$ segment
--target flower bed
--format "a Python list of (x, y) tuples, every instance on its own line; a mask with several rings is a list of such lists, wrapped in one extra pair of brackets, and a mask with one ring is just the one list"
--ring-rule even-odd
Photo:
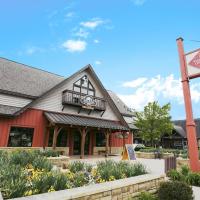
[(92, 165), (86, 164), (79, 161), (74, 162), (67, 165), (67, 169), (63, 172), (54, 167), (47, 159), (43, 154), (37, 151), (30, 151), (19, 150), (9, 153), (0, 151), (0, 189), (4, 198), (12, 198), (26, 196), (43, 193), (66, 189), (78, 187), (87, 185), (92, 184), (105, 182), (145, 174), (147, 173), (145, 167), (138, 163), (134, 165), (124, 161), (118, 162), (108, 160), (97, 163), (97, 166), (93, 167)]
[(189, 168), (187, 167), (189, 166), (182, 166), (181, 170), (180, 171), (174, 170), (170, 170), (167, 175), (168, 175), (169, 178), (173, 181), (177, 181), (184, 182), (190, 185), (200, 187), (200, 173), (195, 172), (191, 172)]

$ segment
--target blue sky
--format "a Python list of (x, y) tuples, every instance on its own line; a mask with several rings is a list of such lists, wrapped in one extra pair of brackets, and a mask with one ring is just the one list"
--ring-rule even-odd
[[(200, 40), (199, 12), (200, 2), (196, 0), (187, 1), (183, 0), (170, 0), (166, 1), (154, 0), (61, 0), (57, 1), (51, 0), (36, 1), (32, 0), (0, 0), (0, 56), (4, 57), (47, 70), (61, 75), (68, 76), (89, 63), (93, 66), (106, 88), (114, 91), (130, 106), (140, 111), (146, 103), (150, 101), (157, 100), (161, 104), (169, 102), (173, 105), (171, 112), (173, 119), (182, 119), (185, 117), (180, 80), (179, 63), (176, 44), (176, 38), (182, 36), (185, 40), (185, 49), (188, 51), (198, 48), (200, 43), (190, 41), (193, 40)], [(191, 81), (194, 117), (200, 117), (200, 87), (199, 80)]]

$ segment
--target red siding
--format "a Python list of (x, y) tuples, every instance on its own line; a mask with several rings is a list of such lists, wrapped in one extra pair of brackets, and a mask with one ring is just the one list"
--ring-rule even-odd
[(35, 147), (41, 147), (43, 146), (44, 134), (46, 124), (46, 120), (44, 116), (43, 115), (43, 111), (34, 109), (29, 109), (25, 111), (25, 112), (18, 116), (14, 118), (9, 119), (7, 118), (0, 118), (0, 147), (4, 147), (7, 146), (8, 141), (9, 137), (9, 133), (11, 125), (12, 126), (16, 126), (29, 127), (34, 128), (34, 133), (32, 146)]
[[(111, 146), (114, 147), (122, 147), (123, 145), (123, 139), (117, 138), (116, 139), (116, 134), (118, 133), (114, 133), (112, 134), (111, 134), (110, 138), (111, 142)], [(129, 138), (125, 139), (125, 144), (132, 144), (133, 142), (133, 135), (134, 134), (130, 133), (129, 132), (128, 137)]]

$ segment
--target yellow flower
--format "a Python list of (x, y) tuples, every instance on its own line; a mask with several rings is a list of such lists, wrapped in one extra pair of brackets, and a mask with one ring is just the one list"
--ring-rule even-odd
[(48, 193), (51, 192), (55, 191), (55, 190), (53, 186), (51, 186), (48, 191)]
[(24, 196), (29, 196), (33, 194), (33, 191), (31, 190), (27, 191), (24, 193)]
[(115, 177), (114, 176), (110, 176), (109, 179), (109, 181), (114, 181), (115, 179)]

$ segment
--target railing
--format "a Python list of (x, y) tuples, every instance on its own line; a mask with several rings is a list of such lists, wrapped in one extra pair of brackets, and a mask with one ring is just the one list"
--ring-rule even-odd
[(106, 109), (105, 103), (106, 101), (102, 98), (91, 96), (77, 92), (70, 90), (65, 90), (64, 92), (63, 90), (62, 103), (64, 105), (68, 104), (69, 105), (80, 106), (86, 108), (98, 110), (103, 111)]

